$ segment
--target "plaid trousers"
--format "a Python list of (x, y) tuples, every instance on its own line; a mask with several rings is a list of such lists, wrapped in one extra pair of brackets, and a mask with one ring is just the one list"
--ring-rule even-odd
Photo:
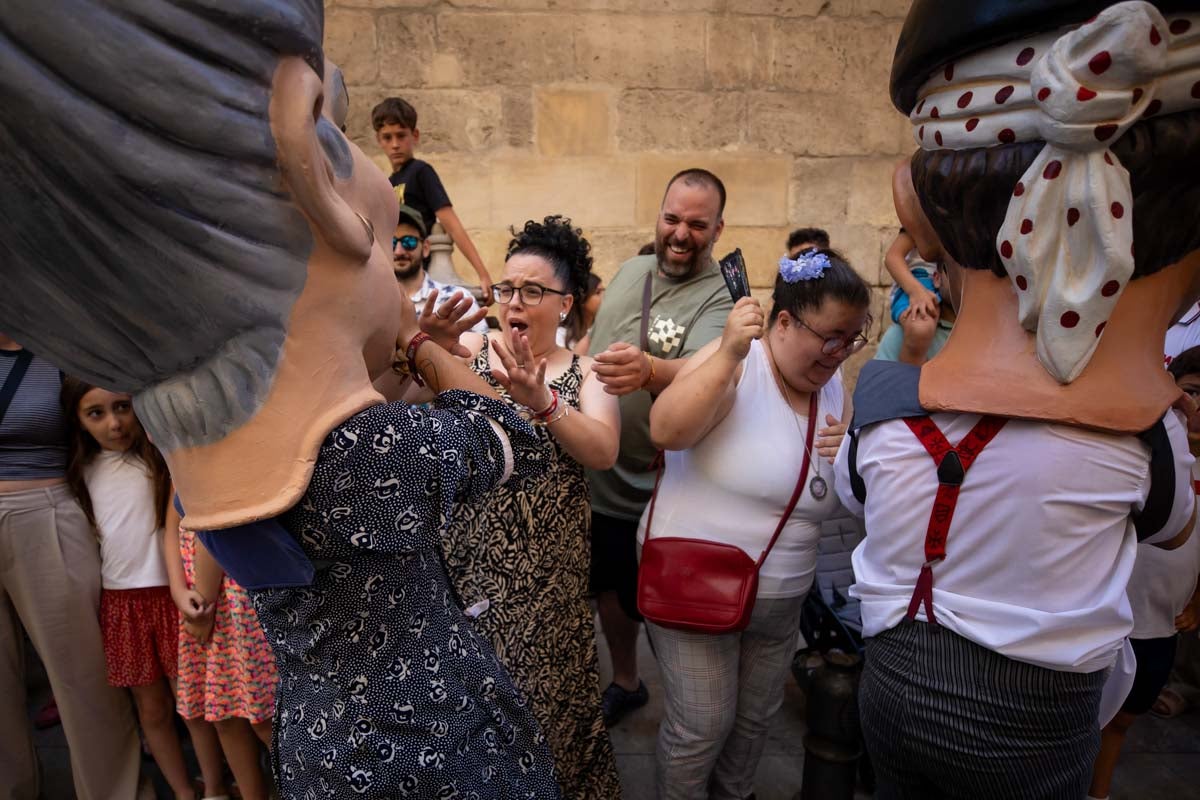
[(783, 687), (796, 646), (803, 595), (791, 598), (757, 599), (748, 627), (742, 632), (718, 635), (700, 634), (665, 628), (646, 622), (659, 664), (665, 691), (665, 715), (659, 729), (656, 750), (658, 800), (745, 800), (753, 791), (753, 779), (765, 745), (769, 720), (782, 705)]

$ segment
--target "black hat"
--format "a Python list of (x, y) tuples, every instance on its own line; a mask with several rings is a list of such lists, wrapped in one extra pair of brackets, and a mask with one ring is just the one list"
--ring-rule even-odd
[[(908, 115), (916, 104), (919, 89), (932, 74), (946, 64), (978, 51), (1010, 41), (1086, 21), (1116, 2), (1109, 0), (913, 0), (897, 45), (890, 80), (891, 95), (894, 105), (904, 114)], [(1196, 10), (1197, 0), (1157, 0), (1153, 3), (1163, 14)]]
[(419, 231), (422, 238), (426, 237), (427, 233), (424, 221), (422, 215), (415, 209), (410, 206), (403, 204), (399, 204), (399, 216), (397, 224), (406, 223), (414, 227)]

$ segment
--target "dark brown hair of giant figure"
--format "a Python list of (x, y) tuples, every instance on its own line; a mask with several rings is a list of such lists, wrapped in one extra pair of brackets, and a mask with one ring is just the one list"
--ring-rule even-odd
[[(1111, 150), (1130, 174), (1133, 197), (1132, 217), (1135, 248), (1134, 280), (1149, 275), (1177, 262), (1200, 246), (1200, 110), (1141, 120), (1113, 143)], [(1006, 215), (1013, 188), (1044, 146), (1040, 141), (966, 150), (918, 151), (912, 159), (912, 180), (923, 209), (946, 250), (965, 268), (988, 269), (1000, 277), (1008, 276), (996, 250), (996, 237)]]
[(995, 252), (997, 233), (1004, 220), (1013, 188), (1043, 145), (1037, 142), (955, 151), (918, 152), (911, 160), (911, 190), (920, 200), (919, 208), (947, 255), (947, 264), (963, 266), (963, 307), (945, 349), (922, 369), (920, 388), (921, 404), (929, 410), (987, 413), (1070, 424), (1121, 433), (1135, 433), (1152, 426), (1180, 392), (1162, 369), (1162, 338), (1173, 317), (1200, 293), (1200, 185), (1193, 176), (1200, 174), (1200, 112), (1193, 111), (1140, 121), (1112, 145), (1112, 151), (1130, 173), (1134, 204), (1135, 278), (1126, 288), (1087, 367), (1071, 384), (1059, 384), (1038, 363), (1033, 335), (1018, 325), (1015, 293)]

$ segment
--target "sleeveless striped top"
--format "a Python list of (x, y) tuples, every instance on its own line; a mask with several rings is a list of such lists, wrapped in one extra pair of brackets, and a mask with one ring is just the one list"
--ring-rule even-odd
[[(64, 477), (68, 453), (66, 422), (60, 406), (61, 375), (58, 369), (45, 360), (35, 356), (0, 424), (0, 480), (26, 480)], [(0, 350), (0, 386), (6, 380), (21, 351)]]

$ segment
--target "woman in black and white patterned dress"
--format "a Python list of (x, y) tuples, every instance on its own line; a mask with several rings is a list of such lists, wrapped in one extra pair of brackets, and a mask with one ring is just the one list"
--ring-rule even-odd
[(282, 800), (365, 797), (374, 799), (553, 800), (560, 796), (553, 759), (528, 704), (487, 642), (462, 614), (441, 558), (443, 530), (459, 503), (478, 501), (501, 483), (531, 480), (545, 469), (546, 451), (531, 425), (498, 399), (494, 390), (436, 343), (421, 339), (411, 305), (401, 304), (398, 366), (419, 375), (438, 396), (427, 408), (395, 403), (373, 405), (338, 424), (322, 441), (307, 489), (297, 504), (278, 518), (218, 532), (198, 533), (219, 561), (251, 593), (260, 622), (275, 653), (279, 674), (272, 758)]
[[(317, 569), (310, 586), (254, 592), (255, 608), (277, 655), (280, 675), (273, 756), (284, 800), (361, 796), (375, 798), (554, 798), (560, 796), (549, 751), (530, 711), (492, 651), (459, 610), (439, 554), (440, 527), (458, 501), (479, 498), (512, 471), (519, 480), (540, 472), (542, 452), (523, 421), (495, 400), (453, 390), (440, 395), (432, 410), (395, 404), (375, 406), (348, 419), (324, 439), (310, 486), (299, 504), (279, 519)], [(505, 429), (511, 448), (497, 434), (497, 422)]]

